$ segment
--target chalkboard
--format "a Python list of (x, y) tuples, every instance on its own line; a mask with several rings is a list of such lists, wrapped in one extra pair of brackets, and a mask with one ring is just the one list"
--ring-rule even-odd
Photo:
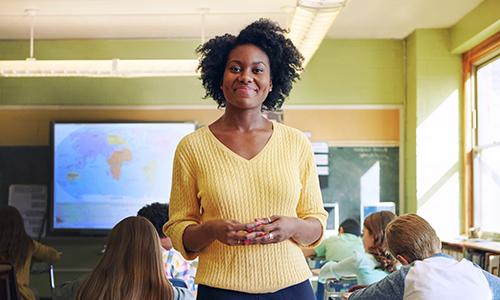
[(50, 181), (50, 147), (46, 146), (15, 146), (10, 147), (0, 147), (0, 206), (4, 206), (8, 204), (9, 186), (13, 184), (39, 184), (48, 186)]
[(322, 194), (324, 203), (338, 203), (340, 222), (348, 218), (354, 218), (359, 220), (360, 214), (360, 205), (362, 194), (366, 196), (366, 192), (362, 193), (362, 186), (366, 191), (366, 184), (361, 183), (376, 177), (374, 182), (379, 186), (375, 189), (376, 193), (368, 194), (373, 199), (377, 199), (384, 202), (394, 202), (396, 206), (396, 213), (398, 213), (399, 205), (399, 147), (329, 147), (329, 172), (328, 176), (320, 176), (322, 181), (327, 180), (327, 184), (322, 184)]

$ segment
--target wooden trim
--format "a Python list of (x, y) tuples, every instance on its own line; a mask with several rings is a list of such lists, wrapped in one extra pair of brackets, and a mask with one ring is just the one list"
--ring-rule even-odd
[(463, 80), (462, 84), (463, 90), (463, 111), (462, 126), (463, 156), (462, 164), (464, 172), (462, 189), (464, 200), (464, 209), (463, 216), (465, 221), (462, 229), (465, 233), (470, 228), (474, 226), (473, 171), (473, 150), (475, 134), (472, 129), (473, 115), (475, 112), (475, 92), (474, 77), (475, 67), (481, 59), (492, 53), (500, 48), (500, 32), (498, 32), (470, 50), (463, 54), (462, 60), (463, 62)]

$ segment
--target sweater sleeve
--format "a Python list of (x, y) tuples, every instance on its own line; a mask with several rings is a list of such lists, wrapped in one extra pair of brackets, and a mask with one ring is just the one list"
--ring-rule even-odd
[(324, 208), (319, 184), (319, 180), (316, 169), (312, 147), (310, 143), (305, 136), (301, 136), (301, 146), (302, 146), (300, 167), (301, 177), (301, 185), (302, 187), (300, 197), (297, 208), (297, 216), (302, 219), (311, 218), (315, 218), (321, 223), (322, 229), (322, 234), (316, 241), (308, 245), (300, 245), (309, 248), (313, 248), (317, 246), (321, 243), (326, 225), (326, 220), (328, 215)]
[(34, 244), (33, 257), (35, 260), (40, 261), (51, 263), (53, 263), (59, 260), (60, 258), (60, 253), (55, 249), (51, 247), (47, 246), (35, 241), (33, 241)]
[(188, 252), (185, 248), (183, 242), (183, 235), (186, 228), (191, 225), (201, 223), (200, 204), (197, 195), (197, 188), (195, 179), (186, 154), (186, 141), (184, 140), (179, 144), (174, 157), (172, 179), (172, 184), (169, 208), (169, 221), (163, 227), (164, 234), (171, 238), (174, 248), (182, 254), (187, 260), (193, 260), (198, 256), (199, 252)]

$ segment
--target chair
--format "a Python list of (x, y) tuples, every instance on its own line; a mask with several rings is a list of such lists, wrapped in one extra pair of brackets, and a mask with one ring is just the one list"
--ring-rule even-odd
[(44, 262), (40, 262), (36, 261), (38, 262), (32, 262), (30, 273), (33, 274), (48, 274), (49, 280), (50, 298), (54, 297), (55, 285), (54, 268), (53, 264)]
[(185, 281), (181, 279), (177, 278), (170, 278), (168, 279), (173, 286), (178, 287), (184, 288), (188, 288), (188, 287)]
[(355, 275), (350, 276), (344, 276), (339, 279), (335, 278), (330, 278), (326, 279), (324, 286), (324, 300), (342, 299), (342, 296), (347, 293), (349, 289), (357, 284), (357, 279)]
[(0, 299), (13, 300), (21, 300), (21, 297), (20, 297), (16, 279), (14, 267), (8, 263), (0, 262)]

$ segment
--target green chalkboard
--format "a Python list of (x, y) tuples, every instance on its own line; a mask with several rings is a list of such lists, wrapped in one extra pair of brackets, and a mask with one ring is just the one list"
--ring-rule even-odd
[(324, 203), (338, 203), (339, 211), (339, 223), (348, 218), (354, 218), (359, 220), (361, 198), (377, 199), (384, 202), (394, 202), (396, 207), (396, 213), (398, 213), (399, 203), (399, 147), (329, 147), (329, 176), (321, 176), (322, 186), (322, 194)]

